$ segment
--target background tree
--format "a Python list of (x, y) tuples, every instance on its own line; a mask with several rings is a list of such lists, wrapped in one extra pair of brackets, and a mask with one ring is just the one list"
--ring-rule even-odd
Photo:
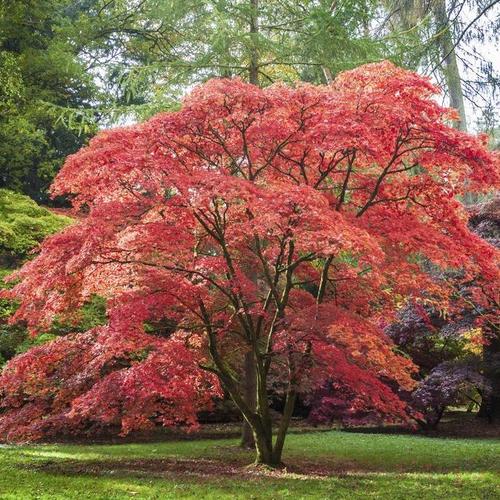
[(499, 82), (498, 70), (494, 66), (494, 61), (481, 46), (486, 43), (493, 44), (498, 42), (498, 4), (496, 0), (491, 1), (403, 0), (384, 2), (385, 12), (381, 24), (375, 23), (377, 33), (392, 33), (395, 38), (395, 49), (399, 45), (406, 66), (433, 76), (445, 89), (449, 99), (450, 106), (458, 110), (460, 118), (455, 125), (466, 131), (468, 122), (466, 104), (487, 122), (486, 129), (490, 131), (494, 128), (498, 113), (496, 98)]
[(159, 111), (176, 107), (181, 95), (193, 85), (213, 77), (237, 75), (265, 86), (277, 80), (323, 82), (330, 81), (338, 72), (364, 63), (388, 58), (400, 64), (434, 74), (440, 82), (444, 74), (452, 102), (462, 115), (461, 123), (465, 124), (463, 98), (468, 99), (483, 111), (483, 126), (491, 131), (495, 126), (496, 114), (494, 93), (498, 80), (492, 65), (478, 53), (468, 54), (480, 43), (495, 36), (494, 3), (479, 2), (477, 10), (466, 2), (385, 2), (385, 10), (373, 0), (333, 2), (329, 0), (298, 2), (294, 0), (260, 2), (251, 0), (184, 1), (170, 0), (146, 0), (139, 2), (91, 0), (75, 3), (68, 0), (47, 0), (32, 2), (15, 1), (1, 3), (0, 72), (5, 83), (0, 100), (2, 104), (0, 165), (2, 186), (21, 190), (39, 201), (47, 201), (46, 189), (65, 157), (76, 150), (102, 126), (144, 119)]
[(215, 76), (240, 76), (265, 85), (280, 78), (289, 81), (300, 79), (317, 80), (324, 77), (323, 68), (338, 71), (373, 59), (378, 44), (363, 37), (360, 30), (373, 6), (368, 2), (343, 2), (342, 6), (332, 10), (331, 2), (255, 2), (250, 0), (196, 1), (145, 0), (136, 4), (123, 0), (111, 2), (96, 0), (75, 3), (68, 0), (47, 0), (32, 2), (14, 0), (0, 3), (0, 70), (4, 84), (0, 102), (2, 107), (0, 165), (2, 171), (1, 186), (25, 192), (38, 201), (47, 201), (46, 189), (66, 156), (75, 151), (101, 126), (128, 120), (139, 120), (175, 105), (188, 86)]
[(65, 157), (80, 148), (89, 132), (96, 131), (95, 126), (77, 131), (78, 119), (73, 127), (61, 122), (58, 113), (51, 112), (49, 105), (65, 107), (84, 107), (89, 106), (97, 91), (91, 75), (87, 73), (84, 61), (78, 58), (78, 42), (68, 34), (67, 25), (77, 16), (78, 9), (69, 9), (73, 3), (65, 0), (21, 1), (14, 0), (0, 3), (0, 73), (14, 85), (7, 88), (9, 95), (0, 95), (2, 111), (0, 122), (0, 186), (24, 192), (38, 200), (46, 200), (46, 190)]
[[(486, 417), (491, 421), (498, 416), (497, 396), (499, 359), (498, 348), (499, 331), (497, 317), (498, 306), (497, 291), (488, 288), (472, 290), (470, 282), (462, 283), (459, 273), (452, 309), (445, 310), (410, 303), (400, 310), (397, 321), (388, 327), (386, 331), (394, 341), (419, 367), (421, 382), (413, 396), (416, 405), (425, 417), (424, 425), (436, 428), (447, 406), (464, 404), (468, 400), (481, 407), (478, 416)], [(468, 207), (470, 228), (498, 250), (498, 196), (494, 195), (481, 203)], [(429, 265), (429, 272), (438, 280), (457, 281), (457, 272), (444, 272)], [(477, 304), (477, 292), (480, 296)]]

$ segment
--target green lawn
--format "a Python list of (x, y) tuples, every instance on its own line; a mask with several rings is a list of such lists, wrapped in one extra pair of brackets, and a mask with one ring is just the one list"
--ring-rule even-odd
[(253, 460), (251, 454), (237, 448), (235, 439), (187, 441), (172, 441), (160, 443), (107, 445), (43, 445), (0, 448), (0, 499), (104, 499), (145, 498), (149, 499), (190, 498), (232, 499), (303, 498), (354, 499), (358, 498), (409, 499), (433, 499), (444, 498), (493, 500), (500, 497), (500, 441), (489, 439), (442, 439), (403, 435), (366, 434), (332, 431), (289, 435), (284, 461), (289, 465), (287, 472), (266, 472), (244, 467)]

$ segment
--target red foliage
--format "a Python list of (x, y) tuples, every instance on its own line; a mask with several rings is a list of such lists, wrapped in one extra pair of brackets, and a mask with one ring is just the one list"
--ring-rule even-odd
[(93, 433), (108, 426), (122, 427), (123, 433), (157, 424), (196, 427), (196, 413), (210, 406), (212, 398), (219, 394), (217, 380), (200, 369), (197, 364), (199, 356), (196, 350), (189, 349), (181, 339), (173, 339), (167, 343), (159, 341), (144, 333), (122, 330), (114, 333), (112, 325), (99, 327), (85, 333), (71, 334), (47, 344), (35, 347), (11, 361), (2, 374), (0, 434), (7, 440), (32, 440), (44, 437), (86, 432)]
[[(101, 132), (88, 146), (69, 158), (51, 188), (54, 195), (71, 194), (75, 211), (85, 210), (89, 215), (43, 243), (39, 256), (16, 273), (20, 282), (10, 293), (22, 303), (14, 320), (25, 320), (34, 332), (51, 323), (55, 315), (69, 315), (94, 293), (108, 298), (109, 326), (87, 334), (68, 337), (11, 361), (0, 380), (6, 414), (0, 429), (14, 429), (12, 436), (30, 436), (31, 430), (5, 422), (22, 412), (27, 423), (41, 415), (37, 391), (54, 391), (53, 407), (59, 397), (65, 400), (65, 419), (121, 420), (125, 431), (156, 420), (166, 424), (193, 423), (196, 410), (220, 390), (210, 373), (217, 373), (225, 389), (237, 398), (242, 353), (252, 349), (260, 375), (273, 376), (287, 385), (289, 391), (305, 391), (331, 380), (349, 389), (356, 407), (368, 406), (381, 414), (405, 419), (405, 406), (381, 379), (411, 388), (413, 365), (395, 353), (380, 326), (389, 320), (403, 298), (438, 302), (445, 308), (452, 289), (443, 281), (434, 281), (421, 265), (424, 259), (444, 268), (461, 268), (464, 280), (479, 276), (484, 284), (498, 279), (495, 249), (467, 230), (467, 215), (455, 197), (465, 189), (479, 191), (499, 183), (498, 160), (486, 150), (485, 140), (450, 128), (454, 112), (437, 104), (433, 97), (438, 90), (425, 78), (383, 62), (342, 73), (330, 87), (275, 85), (264, 90), (237, 80), (213, 80), (193, 90), (179, 112), (161, 114), (141, 125)], [(145, 334), (143, 322), (166, 319), (176, 325), (170, 337), (160, 338)], [(128, 368), (103, 370), (108, 361), (126, 357)], [(76, 355), (90, 336), (96, 340), (83, 356)], [(132, 353), (147, 349), (144, 359), (132, 361)], [(64, 381), (64, 388), (55, 389), (54, 373)], [(202, 378), (198, 364), (208, 370)]]

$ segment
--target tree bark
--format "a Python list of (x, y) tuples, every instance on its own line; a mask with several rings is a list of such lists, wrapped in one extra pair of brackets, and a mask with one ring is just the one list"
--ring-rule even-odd
[(330, 69), (328, 67), (324, 66), (322, 66), (322, 69), (325, 80), (327, 85), (329, 85), (333, 82), (334, 78), (332, 73)]
[[(256, 373), (253, 353), (249, 351), (245, 354), (244, 365), (244, 397), (245, 401), (251, 410), (254, 411), (256, 404)], [(254, 433), (250, 425), (245, 418), (243, 422), (240, 446), (244, 448), (255, 449), (255, 442)]]
[(253, 351), (245, 354), (245, 373), (252, 374), (252, 377), (245, 380), (245, 387), (244, 402), (240, 408), (244, 417), (244, 425), (241, 446), (255, 448), (256, 452), (255, 464), (278, 468), (281, 464), (282, 451), (296, 401), (296, 392), (294, 384), (290, 382), (287, 392), (283, 413), (277, 433), (274, 445), (273, 446), (272, 423), (269, 412), (265, 370)]
[(438, 0), (434, 5), (433, 9), (439, 35), (438, 41), (443, 62), (441, 69), (446, 82), (450, 100), (450, 106), (454, 108), (458, 111), (460, 118), (454, 125), (458, 129), (465, 131), (467, 130), (467, 124), (462, 85), (457, 59), (453, 37), (451, 30), (452, 26), (448, 17), (445, 0)]
[(281, 464), (281, 460), (283, 448), (286, 436), (290, 422), (293, 411), (295, 406), (296, 398), (296, 393), (293, 391), (289, 391), (287, 394), (283, 415), (280, 426), (277, 433), (276, 440), (273, 451), (273, 461), (275, 465)]
[(258, 66), (259, 58), (259, 54), (257, 40), (256, 40), (259, 31), (258, 18), (259, 0), (250, 0), (251, 11), (250, 20), (250, 34), (252, 46), (250, 52), (249, 81), (251, 84), (258, 85), (259, 81), (258, 79), (259, 65)]

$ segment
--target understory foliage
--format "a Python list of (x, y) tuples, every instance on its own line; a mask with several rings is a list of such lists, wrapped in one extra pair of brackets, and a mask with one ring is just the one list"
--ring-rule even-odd
[[(399, 353), (383, 330), (402, 301), (409, 299), (448, 307), (455, 284), (433, 279), (422, 264), (427, 261), (442, 268), (460, 268), (463, 281), (475, 277), (475, 286), (492, 287), (498, 277), (495, 249), (467, 229), (467, 215), (455, 197), (465, 188), (479, 192), (498, 182), (498, 160), (487, 151), (484, 138), (470, 136), (448, 125), (456, 114), (433, 100), (437, 90), (427, 79), (383, 61), (341, 74), (330, 86), (274, 85), (264, 90), (236, 79), (215, 79), (194, 89), (178, 112), (161, 114), (141, 125), (101, 132), (88, 146), (69, 158), (52, 186), (53, 195), (71, 195), (74, 210), (87, 216), (43, 243), (39, 256), (14, 275), (19, 282), (9, 294), (21, 303), (12, 321), (25, 321), (34, 334), (51, 324), (55, 316), (67, 318), (94, 294), (107, 298), (108, 323), (83, 333), (72, 334), (19, 356), (7, 365), (0, 380), (2, 390), (0, 432), (11, 439), (35, 438), (44, 434), (44, 414), (56, 428), (73, 422), (76, 428), (95, 422), (121, 422), (124, 432), (155, 423), (195, 426), (197, 412), (223, 391), (230, 396), (254, 431), (258, 463), (279, 464), (284, 440), (297, 395), (332, 383), (350, 395), (352, 407), (370, 409), (386, 419), (408, 421), (408, 407), (393, 388), (413, 389), (415, 365)], [(249, 352), (256, 371), (255, 409), (243, 398), (242, 362)], [(274, 441), (272, 436), (269, 397), (270, 386), (281, 387), (286, 402)]]
[(419, 369), (419, 384), (413, 392), (407, 395), (407, 399), (419, 414), (416, 420), (425, 428), (436, 428), (447, 406), (466, 404), (479, 404), (482, 396), (489, 394), (491, 388), (487, 378), (483, 375), (484, 369), (482, 358), (485, 339), (481, 328), (475, 326), (478, 316), (471, 308), (458, 311), (451, 317), (444, 315), (442, 311), (413, 304), (409, 304), (399, 312), (397, 320), (385, 330), (400, 349), (410, 356)]
[(47, 236), (60, 230), (71, 222), (70, 218), (52, 213), (48, 210), (39, 206), (27, 196), (4, 189), (0, 189), (0, 263), (3, 268), (25, 259), (30, 251)]
[[(483, 395), (480, 412), (481, 416), (486, 416), (489, 420), (500, 419), (500, 326), (498, 312), (500, 308), (500, 295), (496, 289), (485, 288), (483, 292), (483, 299), (479, 305), (469, 301), (469, 305), (479, 317), (482, 321), (482, 328), (484, 341), (484, 346), (482, 354), (483, 360), (483, 373), (487, 379), (491, 390), (489, 394)], [(472, 210), (469, 225), (475, 233), (482, 237), (498, 250), (500, 246), (500, 195), (497, 191), (495, 196), (478, 205)]]
[[(482, 290), (481, 285), (458, 279), (457, 271), (449, 272), (439, 272), (435, 269), (431, 271), (437, 280), (455, 280), (460, 306), (450, 313), (434, 307), (409, 304), (399, 312), (397, 321), (385, 329), (392, 339), (419, 367), (420, 383), (410, 398), (413, 406), (420, 411), (424, 419), (418, 422), (427, 427), (436, 427), (447, 406), (466, 404), (482, 407), (479, 414), (490, 419), (498, 418), (500, 410), (498, 401), (500, 373), (500, 355), (498, 345), (500, 338), (498, 319), (498, 289), (486, 287)], [(497, 194), (467, 209), (470, 215), (468, 227), (496, 248), (500, 248), (499, 232), (500, 226), (499, 208), (500, 200)]]
[[(5, 277), (12, 272), (14, 267), (18, 266), (29, 257), (31, 252), (45, 237), (58, 231), (67, 226), (71, 222), (70, 218), (52, 213), (48, 210), (39, 206), (27, 196), (4, 189), (0, 189), (0, 289), (10, 287), (4, 281)], [(17, 353), (27, 350), (34, 343), (40, 343), (50, 338), (45, 335), (41, 335), (35, 339), (29, 339), (25, 326), (21, 323), (12, 325), (8, 324), (8, 319), (16, 310), (16, 302), (8, 299), (0, 299), (0, 366)]]

